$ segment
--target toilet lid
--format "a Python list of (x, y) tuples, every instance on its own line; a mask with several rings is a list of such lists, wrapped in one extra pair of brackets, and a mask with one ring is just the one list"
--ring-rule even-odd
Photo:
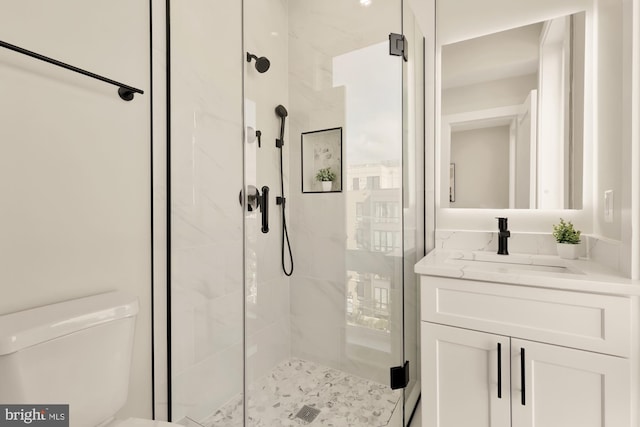
[(162, 421), (157, 421), (145, 419), (134, 418), (130, 418), (125, 420), (116, 420), (108, 425), (107, 427), (184, 427), (178, 424)]

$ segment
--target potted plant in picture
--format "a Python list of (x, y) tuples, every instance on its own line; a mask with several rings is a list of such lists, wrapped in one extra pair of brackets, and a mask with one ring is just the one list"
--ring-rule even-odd
[(566, 222), (560, 217), (560, 223), (556, 225), (553, 225), (553, 236), (556, 238), (558, 254), (561, 258), (570, 259), (577, 259), (579, 254), (579, 247), (581, 231), (575, 229), (571, 222)]
[(331, 191), (333, 181), (336, 179), (336, 173), (332, 171), (330, 167), (319, 169), (316, 175), (316, 180), (322, 183), (322, 191)]

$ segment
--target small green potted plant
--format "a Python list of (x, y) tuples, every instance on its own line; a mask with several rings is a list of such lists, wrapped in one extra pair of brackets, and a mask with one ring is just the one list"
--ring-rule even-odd
[(565, 222), (564, 219), (560, 218), (560, 224), (553, 224), (553, 236), (556, 238), (558, 254), (561, 258), (570, 259), (577, 259), (579, 254), (579, 248), (581, 231), (575, 229), (571, 221)]
[(336, 173), (332, 171), (330, 167), (319, 169), (315, 177), (317, 181), (319, 181), (322, 185), (322, 191), (331, 191), (332, 186), (333, 182), (336, 178)]

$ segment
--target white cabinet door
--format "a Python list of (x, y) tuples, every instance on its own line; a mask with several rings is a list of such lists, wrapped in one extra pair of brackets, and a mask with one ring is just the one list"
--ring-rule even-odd
[(423, 410), (423, 426), (434, 427), (510, 427), (510, 421), (510, 339), (507, 337), (429, 323), (421, 322), (423, 386), (422, 394)]
[(511, 355), (512, 409), (513, 427), (621, 427), (630, 425), (630, 378), (629, 361), (623, 358), (511, 338)]

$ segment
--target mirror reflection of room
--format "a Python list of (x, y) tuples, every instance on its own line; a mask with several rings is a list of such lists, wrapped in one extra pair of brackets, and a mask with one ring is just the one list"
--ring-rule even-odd
[[(582, 209), (584, 106), (585, 66), (585, 13), (581, 12), (493, 33), (445, 44), (441, 45), (441, 206), (454, 208), (521, 209)], [(455, 181), (450, 177), (446, 164), (455, 165)]]

